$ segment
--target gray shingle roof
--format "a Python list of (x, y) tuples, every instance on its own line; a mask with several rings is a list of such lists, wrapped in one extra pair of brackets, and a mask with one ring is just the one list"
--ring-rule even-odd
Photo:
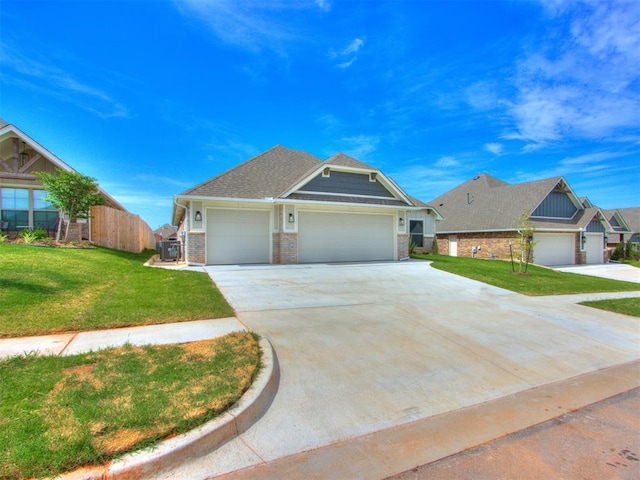
[(306, 173), (316, 168), (323, 162), (319, 158), (302, 151), (290, 149), (280, 146), (275, 146), (269, 150), (231, 169), (184, 192), (180, 195), (256, 199), (262, 199), (268, 197), (276, 198), (293, 185)]
[[(530, 214), (559, 183), (564, 181), (561, 176), (542, 180), (511, 185), (487, 174), (480, 174), (428, 203), (433, 206), (445, 217), (437, 226), (438, 232), (491, 231), (510, 230), (514, 229), (518, 218), (524, 213)], [(566, 228), (565, 222), (543, 222), (545, 228)]]
[(636, 233), (640, 233), (640, 207), (632, 207), (628, 208), (623, 208), (617, 209), (622, 216), (632, 232)]
[(340, 152), (332, 156), (325, 161), (326, 164), (347, 167), (364, 169), (369, 170), (376, 171), (379, 170), (355, 159), (351, 157)]
[[(324, 161), (303, 151), (286, 148), (278, 145), (217, 176), (210, 179), (180, 194), (184, 196), (252, 199), (281, 198), (291, 189), (321, 167), (325, 165), (341, 166), (374, 171), (378, 170), (345, 154), (339, 153)], [(381, 201), (376, 199), (364, 200), (359, 197), (323, 197), (316, 195), (312, 196), (294, 193), (286, 197), (291, 199), (320, 201), (325, 202), (343, 202), (382, 205), (407, 206), (405, 202), (394, 200)], [(430, 206), (418, 200), (407, 196), (413, 206), (427, 207)]]

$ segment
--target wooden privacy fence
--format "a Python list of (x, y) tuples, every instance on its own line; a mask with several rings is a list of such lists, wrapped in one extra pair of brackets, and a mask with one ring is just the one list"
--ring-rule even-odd
[(91, 239), (92, 243), (109, 248), (137, 253), (145, 249), (155, 249), (155, 240), (152, 229), (138, 216), (125, 211), (117, 210), (110, 207), (102, 206), (93, 206), (91, 209), (92, 216), (91, 221)]

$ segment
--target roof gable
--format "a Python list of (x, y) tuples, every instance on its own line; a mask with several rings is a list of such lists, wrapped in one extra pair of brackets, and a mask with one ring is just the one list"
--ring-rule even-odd
[(289, 149), (278, 145), (217, 176), (210, 179), (182, 193), (185, 196), (196, 196), (253, 199), (276, 198), (303, 174), (321, 163), (320, 159), (300, 150)]
[(628, 208), (623, 208), (617, 209), (626, 224), (631, 232), (638, 233), (640, 232), (640, 207), (632, 207)]
[(379, 170), (355, 159), (340, 152), (327, 159), (324, 163), (328, 165), (342, 166), (347, 167), (373, 171), (377, 171)]
[[(439, 225), (438, 230), (445, 232), (514, 230), (517, 219), (524, 213), (530, 215), (538, 209), (552, 192), (564, 192), (570, 196), (570, 202), (577, 207), (580, 203), (562, 177), (557, 177), (512, 185), (485, 174), (481, 174), (467, 181), (428, 203), (438, 208), (445, 220)], [(531, 220), (540, 220), (536, 218)]]
[[(56, 168), (70, 172), (77, 171), (17, 127), (0, 118), (0, 177), (9, 178), (20, 178), (39, 183), (36, 179), (35, 172), (46, 171), (53, 173)], [(109, 206), (124, 211), (128, 210), (98, 185), (98, 190)], [(27, 159), (23, 163), (19, 157), (18, 151), (27, 153)]]

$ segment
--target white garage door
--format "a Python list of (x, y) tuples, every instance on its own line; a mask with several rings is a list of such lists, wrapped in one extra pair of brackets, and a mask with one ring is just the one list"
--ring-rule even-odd
[(270, 218), (269, 211), (241, 210), (213, 209), (207, 209), (207, 264), (231, 264), (270, 263)]
[(602, 233), (585, 233), (586, 239), (585, 249), (586, 251), (586, 264), (599, 264), (603, 263), (604, 258), (603, 253), (603, 243), (604, 241)]
[(299, 212), (298, 245), (299, 261), (303, 263), (322, 262), (395, 260), (394, 225), (394, 215), (353, 214), (341, 213), (309, 212)]
[(549, 266), (556, 265), (570, 265), (575, 263), (575, 236), (572, 234), (536, 234), (534, 237), (534, 242), (538, 242), (534, 246), (534, 263), (541, 265), (545, 265)]

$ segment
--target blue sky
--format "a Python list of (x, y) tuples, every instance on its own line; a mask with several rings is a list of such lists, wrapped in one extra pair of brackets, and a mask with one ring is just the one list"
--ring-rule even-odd
[(278, 144), (306, 151), (324, 159), (340, 151), (382, 170), (413, 196), (427, 202), (483, 171), (512, 184), (563, 175), (577, 194), (604, 208), (640, 206), (640, 3), (636, 1), (400, 1), (312, 0), (56, 1), (2, 0), (0, 7), (0, 117), (14, 124), (80, 172), (97, 178), (100, 185), (130, 210), (141, 215), (153, 229), (171, 221), (172, 196)]

